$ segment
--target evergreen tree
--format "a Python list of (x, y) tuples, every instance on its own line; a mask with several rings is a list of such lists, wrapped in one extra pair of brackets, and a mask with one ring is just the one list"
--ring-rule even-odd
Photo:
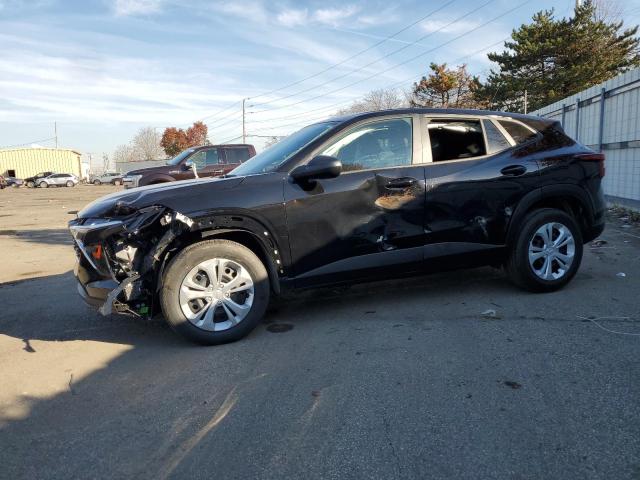
[(638, 27), (623, 30), (623, 22), (610, 22), (597, 14), (597, 8), (591, 0), (586, 2), (574, 10), (574, 17), (567, 19), (555, 19), (553, 10), (543, 11), (534, 15), (532, 23), (523, 25), (511, 33), (512, 41), (505, 42), (505, 52), (488, 54), (489, 59), (498, 64), (498, 71), (492, 70), (485, 83), (476, 93), (477, 98), (488, 103), (491, 108), (518, 112), (524, 110), (524, 91), (527, 91), (529, 112), (609, 79), (629, 69), (640, 65), (640, 56), (638, 52), (639, 40), (636, 36)]

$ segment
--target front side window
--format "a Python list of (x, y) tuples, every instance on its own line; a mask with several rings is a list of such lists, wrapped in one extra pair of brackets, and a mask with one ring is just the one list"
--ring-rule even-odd
[(338, 158), (342, 163), (344, 171), (350, 171), (411, 165), (413, 149), (412, 136), (412, 120), (408, 118), (372, 122), (357, 127), (340, 138), (324, 150), (321, 154)]
[(428, 127), (432, 157), (432, 162), (466, 159), (482, 156), (487, 154), (481, 122), (476, 120), (442, 119), (438, 118), (429, 120)]
[(194, 165), (198, 168), (203, 168), (206, 164), (206, 152), (204, 151), (198, 151), (190, 157), (189, 158), (188, 160), (192, 161)]

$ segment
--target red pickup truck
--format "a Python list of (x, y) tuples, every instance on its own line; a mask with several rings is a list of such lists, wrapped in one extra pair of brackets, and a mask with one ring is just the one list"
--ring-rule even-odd
[(165, 165), (129, 171), (123, 176), (122, 181), (125, 187), (128, 188), (195, 178), (194, 169), (199, 177), (221, 176), (229, 172), (256, 154), (254, 146), (249, 144), (226, 144), (222, 145), (209, 145), (189, 148), (168, 161)]

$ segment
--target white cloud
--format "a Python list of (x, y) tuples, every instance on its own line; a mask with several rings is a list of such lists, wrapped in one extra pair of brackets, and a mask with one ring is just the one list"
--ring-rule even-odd
[(114, 7), (114, 11), (117, 16), (143, 15), (157, 13), (161, 10), (163, 0), (115, 0)]
[(315, 10), (311, 12), (307, 9), (286, 8), (280, 11), (276, 16), (276, 22), (287, 27), (293, 27), (311, 25), (318, 25), (336, 27), (347, 22), (351, 24), (358, 23), (363, 25), (368, 24), (372, 25), (379, 24), (379, 20), (376, 16), (370, 15), (359, 18), (353, 18), (355, 14), (359, 12), (360, 8), (354, 5), (348, 5), (341, 8), (324, 8)]
[(482, 22), (478, 21), (461, 20), (452, 24), (453, 20), (427, 20), (421, 23), (421, 28), (428, 33), (438, 32), (443, 33), (457, 34), (462, 33), (479, 26)]
[(344, 21), (351, 17), (359, 11), (359, 8), (353, 5), (349, 5), (342, 8), (333, 8), (319, 9), (315, 11), (313, 16), (316, 21), (322, 24), (333, 26), (339, 26)]
[(285, 9), (278, 13), (276, 18), (277, 22), (287, 27), (293, 27), (307, 24), (308, 20), (308, 13), (307, 9), (298, 10), (296, 9)]

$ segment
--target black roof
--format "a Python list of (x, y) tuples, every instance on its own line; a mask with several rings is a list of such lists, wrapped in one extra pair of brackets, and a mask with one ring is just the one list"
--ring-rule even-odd
[(345, 122), (349, 122), (362, 119), (393, 114), (451, 114), (481, 116), (499, 116), (508, 117), (525, 121), (531, 121), (549, 123), (553, 123), (553, 121), (539, 116), (529, 115), (500, 111), (469, 109), (453, 109), (431, 108), (401, 108), (399, 109), (393, 109), (367, 112), (338, 116), (329, 118), (328, 121)]

